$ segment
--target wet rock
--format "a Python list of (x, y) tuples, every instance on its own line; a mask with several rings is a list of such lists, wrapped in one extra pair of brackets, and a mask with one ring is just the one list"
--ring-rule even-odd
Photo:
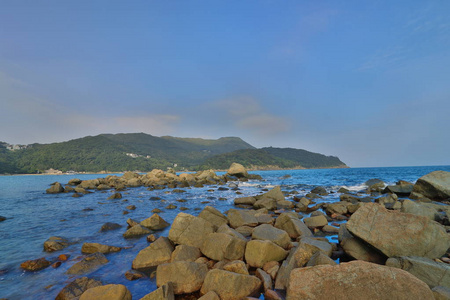
[(312, 236), (312, 233), (306, 225), (299, 219), (297, 214), (293, 213), (282, 213), (277, 218), (275, 223), (275, 227), (283, 230), (287, 232), (290, 237), (294, 239), (300, 237)]
[(178, 261), (172, 263), (162, 264), (157, 267), (156, 278), (156, 283), (158, 287), (159, 287), (172, 281), (174, 294), (183, 294), (192, 293), (197, 291), (201, 288), (209, 268), (204, 264), (193, 262)]
[(421, 256), (431, 258), (441, 257), (449, 249), (450, 239), (446, 232), (445, 228), (438, 223), (430, 220), (424, 217), (401, 213), (396, 211), (389, 211), (378, 204), (372, 203), (367, 203), (355, 212), (346, 224), (347, 228), (351, 233), (382, 252), (388, 257), (399, 256)]
[(257, 221), (256, 217), (247, 211), (242, 210), (230, 209), (228, 213), (228, 219), (231, 227), (233, 228), (237, 228), (241, 226), (248, 226), (253, 227), (258, 225), (258, 221)]
[(91, 288), (87, 290), (81, 295), (80, 300), (132, 300), (132, 296), (128, 289), (124, 285), (118, 284), (109, 284), (107, 285), (99, 286)]
[(139, 225), (140, 222), (136, 220), (129, 218), (129, 220), (128, 218), (126, 222), (128, 226), (128, 227), (132, 227), (136, 225)]
[(73, 275), (78, 275), (83, 274), (94, 271), (103, 265), (109, 262), (106, 257), (102, 253), (98, 252), (93, 254), (88, 255), (79, 262), (78, 262), (66, 271), (66, 274)]
[(249, 273), (246, 264), (241, 260), (235, 260), (227, 263), (223, 266), (223, 270), (224, 270), (240, 274), (249, 275)]
[(126, 209), (131, 210), (135, 210), (136, 208), (136, 206), (134, 205), (130, 205), (126, 206)]
[(232, 236), (224, 233), (209, 233), (205, 238), (201, 248), (200, 248), (202, 253), (209, 258), (217, 261), (226, 260), (241, 260), (243, 257), (245, 252), (246, 242), (241, 239)]
[(395, 258), (389, 258), (386, 262), (386, 266), (398, 268), (404, 270), (413, 275), (427, 284), (431, 288), (439, 286), (443, 286), (450, 289), (450, 265), (442, 262), (437, 262), (433, 260), (428, 258), (418, 257), (397, 257)]
[(51, 194), (62, 193), (64, 192), (64, 188), (59, 182), (55, 182), (55, 183), (51, 185), (51, 187), (46, 190), (46, 193)]
[(157, 266), (161, 264), (170, 262), (172, 253), (174, 250), (173, 246), (169, 239), (165, 237), (159, 237), (155, 242), (151, 244), (147, 247), (140, 251), (132, 263), (132, 268), (139, 271), (146, 272), (152, 268)]
[(176, 209), (177, 207), (177, 206), (173, 204), (170, 204), (164, 208), (169, 209)]
[(155, 212), (155, 214), (139, 223), (141, 224), (140, 225), (152, 230), (156, 231), (161, 230), (171, 225), (168, 223), (161, 217), (157, 214)]
[(38, 271), (47, 268), (52, 263), (44, 258), (40, 258), (38, 259), (32, 260), (28, 260), (22, 263), (21, 263), (20, 267), (25, 270), (28, 271)]
[(341, 246), (347, 255), (358, 260), (362, 260), (379, 264), (384, 264), (387, 258), (384, 254), (381, 253), (377, 250), (360, 239), (352, 235), (347, 229), (345, 224), (342, 224), (339, 229), (338, 238)]
[(328, 195), (328, 193), (324, 187), (318, 186), (311, 190), (311, 193), (314, 193), (319, 195), (324, 196)]
[(270, 261), (280, 261), (286, 258), (288, 252), (279, 246), (274, 243), (270, 241), (254, 240), (248, 242), (245, 251), (245, 260), (250, 266), (255, 267), (262, 268), (264, 264)]
[(281, 247), (287, 249), (291, 247), (291, 239), (286, 231), (279, 229), (267, 224), (257, 226), (252, 233), (252, 240), (266, 240), (271, 241)]
[(166, 283), (168, 284), (163, 285), (154, 291), (146, 295), (142, 298), (139, 300), (175, 300), (175, 298), (173, 290), (173, 284), (170, 282)]
[(221, 300), (245, 299), (245, 297), (254, 296), (259, 296), (262, 282), (257, 277), (248, 275), (239, 274), (223, 270), (215, 269), (208, 272), (201, 289), (201, 294), (205, 294), (210, 291), (214, 291), (219, 296)]
[(427, 198), (438, 201), (446, 200), (450, 198), (450, 172), (442, 171), (434, 171), (418, 179), (413, 188), (413, 192), (421, 195)]
[(337, 233), (339, 232), (339, 228), (332, 226), (328, 225), (324, 225), (326, 226), (323, 226), (322, 231), (326, 233), (338, 234)]
[(155, 213), (159, 213), (163, 212), (163, 211), (157, 208), (154, 209), (150, 212)]
[(379, 179), (375, 178), (376, 179), (370, 179), (365, 182), (365, 185), (369, 187), (369, 186), (379, 183), (385, 184), (383, 183), (385, 182)]
[(102, 282), (91, 278), (86, 277), (82, 277), (76, 279), (64, 287), (58, 294), (55, 299), (56, 300), (70, 300), (79, 299), (80, 296), (87, 290), (102, 285)]
[(110, 246), (102, 244), (96, 243), (84, 243), (82, 246), (81, 252), (86, 254), (90, 254), (98, 252), (105, 254), (113, 252), (117, 252), (121, 251), (121, 248), (120, 247)]
[(355, 261), (348, 263), (343, 263), (335, 266), (325, 265), (303, 268), (294, 269), (291, 273), (287, 293), (287, 299), (325, 299), (329, 298), (342, 299), (359, 299), (363, 300), (380, 299), (380, 294), (385, 299), (403, 299), (407, 300), (418, 299), (433, 299), (432, 293), (426, 284), (405, 271), (397, 269), (361, 261)]
[(178, 245), (172, 253), (170, 262), (182, 261), (195, 262), (198, 258), (202, 256), (202, 255), (199, 248), (191, 246), (185, 245)]
[(146, 275), (138, 271), (134, 270), (130, 270), (125, 273), (125, 278), (130, 281), (132, 281), (140, 279), (144, 277)]
[(143, 235), (147, 235), (151, 233), (152, 232), (148, 229), (138, 224), (128, 229), (123, 235), (124, 239), (125, 237), (126, 239), (139, 237)]
[(228, 224), (228, 220), (226, 216), (221, 213), (220, 211), (215, 208), (210, 206), (206, 206), (200, 213), (198, 216), (199, 217), (209, 222), (215, 226), (215, 229), (219, 227), (223, 224)]
[(69, 180), (68, 185), (75, 186), (79, 185), (82, 181), (81, 180), (77, 178), (72, 178), (74, 179)]
[(169, 239), (177, 244), (181, 244), (193, 246), (199, 248), (201, 248), (203, 244), (203, 241), (208, 234), (214, 232), (214, 225), (207, 221), (201, 218), (197, 217), (184, 213), (179, 213), (176, 217), (172, 224), (171, 228), (169, 232)]
[(70, 245), (69, 241), (65, 238), (63, 237), (53, 236), (48, 239), (48, 240), (44, 242), (44, 251), (48, 252), (52, 252), (60, 250), (65, 248), (69, 246)]

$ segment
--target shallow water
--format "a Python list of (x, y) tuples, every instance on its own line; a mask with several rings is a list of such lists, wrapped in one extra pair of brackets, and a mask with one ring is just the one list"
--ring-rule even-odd
[[(316, 186), (324, 186), (330, 191), (335, 191), (342, 186), (356, 192), (364, 189), (364, 182), (373, 178), (380, 178), (390, 185), (399, 180), (414, 182), (420, 177), (435, 170), (450, 171), (450, 166), (423, 167), (367, 168), (268, 171), (250, 172), (262, 175), (263, 181), (253, 181), (238, 184), (242, 195), (237, 195), (233, 190), (219, 191), (217, 186), (209, 186), (202, 188), (186, 188), (184, 193), (172, 193), (171, 189), (148, 191), (145, 187), (131, 188), (122, 192), (123, 198), (118, 200), (105, 200), (113, 191), (97, 191), (79, 198), (74, 198), (69, 194), (46, 194), (45, 190), (52, 183), (56, 181), (64, 183), (75, 177), (83, 180), (103, 177), (107, 175), (0, 176), (0, 215), (9, 218), (0, 224), (0, 298), (17, 299), (54, 299), (61, 289), (76, 277), (66, 275), (65, 271), (73, 265), (81, 255), (80, 249), (84, 242), (96, 242), (123, 247), (131, 247), (120, 252), (106, 255), (110, 262), (87, 276), (98, 279), (105, 283), (118, 283), (126, 285), (133, 295), (133, 299), (139, 299), (156, 288), (155, 279), (144, 279), (133, 281), (125, 280), (124, 273), (131, 268), (131, 263), (139, 251), (148, 245), (145, 236), (138, 239), (125, 240), (122, 236), (126, 229), (126, 219), (131, 218), (141, 221), (151, 216), (151, 210), (158, 207), (164, 211), (159, 215), (170, 223), (180, 211), (180, 207), (187, 207), (186, 213), (197, 215), (204, 206), (211, 205), (223, 212), (233, 207), (233, 198), (254, 195), (261, 192), (261, 188), (281, 185), (284, 191), (297, 191), (301, 197)], [(25, 260), (46, 257), (49, 261), (60, 254), (71, 254), (70, 260), (56, 269), (51, 267), (37, 272), (24, 272), (18, 266)], [(51, 236), (61, 236), (71, 239), (74, 244), (60, 251), (49, 253), (43, 252), (43, 243)], [(101, 226), (107, 222), (114, 222), (124, 225), (120, 230), (99, 233)], [(332, 202), (339, 201), (339, 194), (335, 193), (323, 198), (320, 202)], [(137, 209), (124, 216), (125, 207), (133, 204)], [(155, 234), (157, 236), (168, 236), (169, 227)], [(175, 204), (178, 208), (173, 210), (165, 209), (168, 204)], [(155, 196), (162, 198), (157, 201), (148, 199)], [(292, 176), (284, 179), (285, 174)], [(181, 199), (187, 202), (177, 202)]]

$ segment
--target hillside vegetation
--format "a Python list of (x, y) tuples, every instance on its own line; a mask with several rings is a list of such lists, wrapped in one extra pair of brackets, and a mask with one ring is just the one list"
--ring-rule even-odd
[(300, 167), (309, 168), (338, 167), (346, 166), (336, 157), (332, 157), (297, 149), (283, 148), (266, 148), (258, 149), (237, 137), (226, 137), (215, 140), (195, 138), (181, 138), (166, 136), (158, 137), (142, 133), (133, 133), (131, 134), (103, 134), (96, 136), (90, 136), (65, 142), (48, 144), (31, 144), (26, 149), (11, 151), (6, 149), (6, 143), (0, 143), (0, 173), (37, 173), (51, 168), (63, 171), (90, 172), (97, 172), (105, 170), (113, 172), (132, 170), (148, 171), (155, 168), (164, 169), (171, 167), (177, 170), (220, 169), (227, 169), (232, 162), (238, 162), (247, 167), (255, 167), (296, 168)]

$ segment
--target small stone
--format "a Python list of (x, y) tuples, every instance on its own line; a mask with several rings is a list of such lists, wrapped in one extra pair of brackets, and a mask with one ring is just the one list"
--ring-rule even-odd
[(134, 205), (130, 205), (126, 207), (126, 209), (131, 210), (135, 210), (136, 208), (136, 206)]
[(47, 260), (44, 258), (40, 258), (38, 259), (32, 260), (28, 260), (22, 263), (21, 263), (20, 267), (25, 270), (28, 271), (38, 271), (47, 268), (51, 263)]
[(178, 207), (175, 205), (171, 204), (166, 207), (164, 208), (169, 209), (175, 209)]
[(134, 270), (130, 270), (125, 273), (125, 278), (130, 281), (133, 281), (144, 277), (146, 276), (142, 273), (138, 271)]
[(160, 213), (163, 211), (157, 208), (154, 209), (150, 212), (155, 213)]
[(114, 230), (118, 229), (122, 227), (122, 225), (115, 223), (108, 222), (101, 226), (100, 232), (111, 231), (109, 230)]
[(154, 242), (156, 240), (156, 236), (153, 234), (151, 234), (147, 236), (147, 242), (151, 243), (149, 242)]

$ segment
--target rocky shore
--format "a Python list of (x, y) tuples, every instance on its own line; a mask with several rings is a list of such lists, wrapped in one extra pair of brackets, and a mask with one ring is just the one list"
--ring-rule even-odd
[[(366, 194), (354, 194), (344, 188), (331, 190), (318, 186), (304, 197), (298, 197), (294, 191), (283, 191), (279, 186), (248, 197), (234, 198), (235, 207), (223, 213), (211, 206), (206, 206), (196, 215), (180, 212), (169, 225), (156, 211), (143, 221), (128, 219), (127, 224), (105, 223), (101, 231), (116, 230), (127, 225), (127, 231), (118, 233), (126, 239), (139, 237), (148, 239), (148, 246), (142, 249), (130, 263), (130, 270), (122, 275), (129, 280), (156, 280), (157, 289), (140, 299), (250, 299), (254, 298), (277, 299), (450, 299), (450, 205), (450, 172), (435, 171), (418, 179), (415, 184), (403, 181), (391, 186), (378, 179), (368, 180)], [(46, 193), (66, 193), (76, 198), (96, 191), (116, 189), (107, 199), (120, 199), (124, 190), (145, 185), (149, 190), (168, 189), (182, 193), (182, 189), (199, 187), (212, 184), (238, 190), (238, 181), (260, 180), (260, 176), (248, 174), (240, 164), (233, 164), (225, 175), (219, 177), (212, 171), (205, 171), (194, 174), (177, 174), (155, 170), (144, 175), (128, 172), (123, 175), (82, 181), (77, 179), (70, 180), (66, 186), (55, 182)], [(77, 278), (61, 290), (56, 299), (132, 299), (131, 293), (124, 285), (113, 282), (104, 282), (88, 277), (90, 273), (108, 263), (108, 254), (128, 249), (96, 243), (84, 243), (80, 250), (85, 256), (65, 272)], [(54, 262), (41, 258), (24, 262), (21, 266), (24, 270), (35, 272), (51, 266), (56, 267), (73, 258), (61, 253)], [(62, 251), (72, 243), (63, 237), (51, 237), (43, 244), (46, 252)], [(339, 194), (340, 201), (333, 203), (320, 202), (322, 198), (330, 193)], [(167, 236), (159, 236), (158, 231), (170, 228)], [(331, 235), (338, 235), (338, 241), (332, 242), (326, 237)]]

